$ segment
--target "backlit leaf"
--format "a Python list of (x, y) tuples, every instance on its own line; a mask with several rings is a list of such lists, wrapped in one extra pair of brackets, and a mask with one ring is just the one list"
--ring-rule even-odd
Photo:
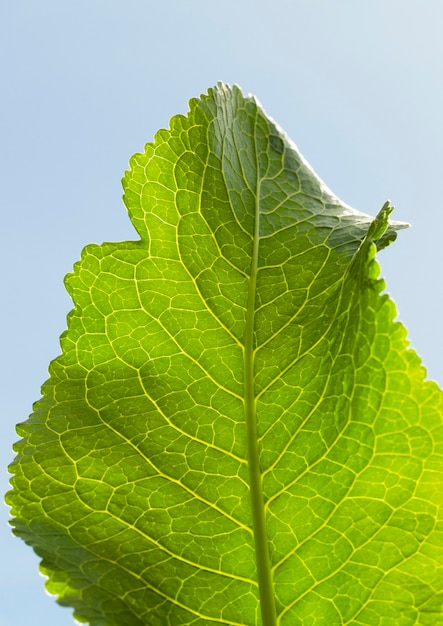
[(19, 427), (12, 491), (8, 495), (15, 531), (41, 555), (48, 590), (74, 609), (76, 618), (97, 626), (238, 626), (443, 625), (442, 444), (443, 395), (435, 383), (427, 381), (418, 357), (407, 347), (405, 331), (378, 275), (375, 253), (393, 240), (400, 224), (389, 222), (390, 206), (387, 202), (374, 219), (341, 203), (316, 176), (281, 129), (267, 117), (255, 99), (221, 84), (190, 104), (189, 115), (174, 117), (142, 154), (134, 155), (124, 179), (125, 203), (140, 240), (87, 246), (66, 283), (75, 305), (62, 344), (62, 355), (51, 364), (49, 379), (31, 417)]

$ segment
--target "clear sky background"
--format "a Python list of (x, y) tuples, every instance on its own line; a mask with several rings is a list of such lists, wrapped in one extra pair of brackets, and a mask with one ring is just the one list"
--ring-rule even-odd
[[(120, 180), (132, 154), (139, 151), (174, 114), (187, 112), (187, 102), (220, 80), (241, 85), (245, 93), (255, 93), (267, 112), (283, 127), (328, 186), (349, 205), (374, 216), (387, 198), (397, 207), (393, 219), (410, 222), (413, 228), (400, 232), (397, 242), (379, 255), (382, 271), (413, 345), (423, 359), (430, 377), (443, 384), (442, 260), (443, 212), (442, 184), (443, 156), (443, 3), (439, 0), (5, 0), (0, 6), (0, 55), (1, 87), (0, 110), (0, 172), (3, 233), (1, 249), (1, 391), (2, 395), (1, 476), (3, 493), (7, 488), (6, 464), (11, 460), (15, 424), (27, 417), (47, 375), (48, 362), (59, 354), (59, 341), (71, 303), (62, 282), (87, 243), (133, 239), (136, 235), (122, 203)], [(72, 626), (71, 610), (59, 608), (52, 598), (45, 595), (36, 557), (23, 542), (9, 535), (7, 508), (3, 506), (0, 522), (1, 579), (0, 626)]]

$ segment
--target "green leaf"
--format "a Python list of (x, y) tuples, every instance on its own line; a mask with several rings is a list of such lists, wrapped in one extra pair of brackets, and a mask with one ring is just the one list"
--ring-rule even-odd
[(341, 203), (316, 176), (281, 129), (267, 117), (254, 98), (221, 84), (190, 104), (189, 115), (174, 117), (142, 154), (134, 155), (124, 179), (125, 201), (140, 241), (87, 246), (66, 283), (75, 305), (62, 341), (62, 355), (50, 365), (50, 376), (29, 420), (20, 426), (10, 494), (15, 532), (40, 554), (48, 588), (62, 604), (74, 607), (76, 619), (98, 626), (210, 626), (430, 625), (443, 624), (443, 554), (442, 511), (443, 395), (434, 382), (424, 381), (425, 372), (409, 344), (378, 271), (375, 252), (392, 241), (401, 224), (389, 223), (389, 202), (374, 219)]

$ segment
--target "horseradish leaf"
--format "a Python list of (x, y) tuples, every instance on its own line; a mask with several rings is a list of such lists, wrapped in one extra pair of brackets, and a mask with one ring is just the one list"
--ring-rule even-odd
[(282, 130), (267, 116), (254, 98), (244, 97), (239, 89), (221, 84), (190, 104), (189, 115), (174, 117), (142, 154), (135, 155), (124, 178), (125, 202), (140, 240), (87, 246), (66, 283), (74, 302), (60, 357), (50, 365), (50, 376), (29, 420), (20, 426), (9, 502), (16, 533), (40, 554), (48, 590), (74, 609), (76, 618), (93, 626), (248, 626), (443, 625), (442, 454), (443, 393), (428, 380), (418, 358), (410, 348), (379, 273), (375, 253), (393, 240), (398, 224), (390, 223), (388, 202), (374, 219), (341, 203), (317, 177)]

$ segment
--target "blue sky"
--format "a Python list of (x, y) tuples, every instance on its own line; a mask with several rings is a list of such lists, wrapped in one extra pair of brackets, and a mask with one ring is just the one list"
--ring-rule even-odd
[[(400, 233), (397, 242), (379, 255), (383, 272), (413, 346), (422, 357), (431, 377), (443, 384), (442, 271), (443, 200), (441, 194), (443, 154), (443, 37), (443, 4), (438, 0), (372, 0), (366, 3), (353, 0), (124, 0), (13, 0), (0, 6), (0, 60), (2, 81), (0, 170), (3, 210), (1, 330), (4, 355), (2, 360), (3, 430), (1, 449), (2, 469), (12, 459), (11, 444), (16, 438), (14, 425), (28, 416), (47, 375), (48, 363), (59, 354), (58, 337), (64, 329), (71, 304), (62, 283), (86, 243), (131, 239), (136, 237), (121, 200), (121, 178), (129, 160), (174, 114), (187, 112), (187, 102), (220, 80), (237, 84), (256, 95), (268, 113), (285, 129), (326, 184), (347, 203), (374, 216), (387, 198), (397, 207), (393, 219), (410, 222), (413, 227)], [(72, 626), (71, 610), (60, 608), (45, 594), (35, 555), (20, 541), (11, 536), (6, 524), (8, 510), (3, 506), (0, 530), (3, 565), (1, 576), (0, 626)], [(2, 470), (2, 492), (7, 489), (7, 474)]]

